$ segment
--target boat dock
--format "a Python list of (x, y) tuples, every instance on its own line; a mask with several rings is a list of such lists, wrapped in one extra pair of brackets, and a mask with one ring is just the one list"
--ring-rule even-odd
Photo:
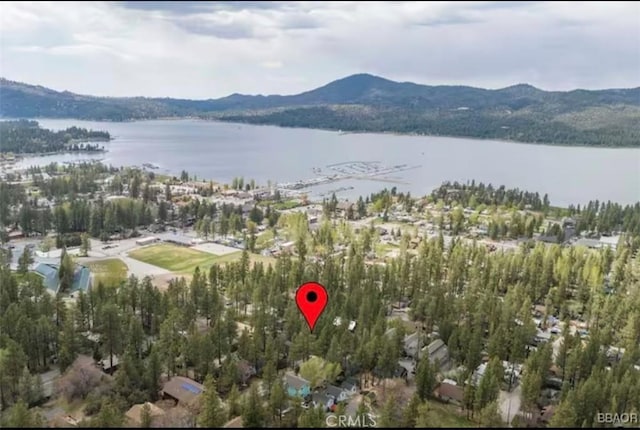
[[(363, 180), (371, 180), (399, 184), (407, 184), (409, 183), (400, 179), (386, 176), (392, 174), (421, 167), (420, 165), (411, 166), (406, 164), (402, 164), (388, 167), (383, 165), (377, 161), (370, 162), (362, 161), (353, 161), (329, 165), (325, 168), (331, 170), (337, 173), (289, 183), (281, 183), (276, 185), (276, 188), (283, 190), (297, 190), (344, 180), (354, 179)], [(315, 167), (312, 172), (317, 173), (321, 172), (320, 168)]]

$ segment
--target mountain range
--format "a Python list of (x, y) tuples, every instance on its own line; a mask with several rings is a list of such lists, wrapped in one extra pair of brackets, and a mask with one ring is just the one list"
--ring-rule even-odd
[(226, 121), (296, 127), (317, 128), (355, 132), (385, 132), (497, 139), (536, 143), (601, 146), (640, 146), (640, 87), (629, 89), (546, 91), (524, 84), (493, 90), (461, 86), (431, 86), (405, 82), (397, 82), (368, 74), (356, 74), (330, 83), (310, 91), (294, 95), (249, 95), (235, 94), (217, 99), (196, 100), (164, 98), (128, 97), (119, 98), (88, 96), (0, 79), (0, 116), (12, 118), (70, 118), (90, 120), (122, 121), (176, 117), (196, 117)]

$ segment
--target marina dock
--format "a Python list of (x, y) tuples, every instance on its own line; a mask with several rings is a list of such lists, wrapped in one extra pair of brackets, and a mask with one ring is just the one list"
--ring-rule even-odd
[[(411, 166), (407, 164), (396, 165), (391, 167), (385, 166), (377, 161), (370, 162), (360, 161), (353, 161), (334, 164), (325, 167), (335, 173), (289, 183), (279, 183), (275, 187), (282, 190), (298, 190), (348, 179), (369, 180), (399, 184), (407, 184), (409, 183), (400, 179), (386, 176), (408, 170), (415, 169), (421, 167), (420, 165)], [(323, 170), (319, 168), (312, 168), (315, 174), (319, 173)]]

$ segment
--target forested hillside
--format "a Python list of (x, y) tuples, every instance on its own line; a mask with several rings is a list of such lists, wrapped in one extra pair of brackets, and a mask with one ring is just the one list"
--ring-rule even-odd
[(640, 146), (640, 88), (588, 91), (548, 92), (523, 84), (496, 90), (490, 90), (460, 86), (433, 86), (397, 82), (366, 74), (359, 74), (340, 79), (314, 90), (291, 96), (253, 96), (237, 94), (217, 99), (193, 100), (136, 97), (128, 98), (109, 98), (80, 95), (0, 79), (0, 116), (28, 118), (47, 117), (119, 121), (168, 117), (197, 117), (257, 124), (268, 124), (291, 127), (321, 128), (357, 132), (388, 132), (514, 140), (521, 142), (618, 147), (619, 146)]
[(110, 137), (109, 133), (104, 131), (96, 131), (75, 127), (70, 127), (64, 130), (54, 131), (42, 128), (36, 121), (20, 120), (16, 121), (0, 121), (0, 152), (22, 153), (44, 153), (68, 151), (98, 151), (102, 148), (97, 144), (90, 142), (103, 141), (108, 141)]

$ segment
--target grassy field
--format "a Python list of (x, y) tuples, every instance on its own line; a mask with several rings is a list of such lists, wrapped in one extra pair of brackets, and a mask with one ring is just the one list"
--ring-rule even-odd
[(455, 428), (476, 427), (475, 423), (466, 419), (466, 417), (459, 414), (459, 408), (453, 405), (448, 404), (444, 404), (433, 401), (429, 403), (429, 421), (434, 422), (434, 427)]
[(395, 249), (399, 249), (400, 248), (396, 246), (391, 244), (385, 243), (377, 243), (375, 246), (375, 250), (377, 254), (383, 256), (387, 254), (389, 252)]
[(263, 249), (268, 247), (272, 245), (274, 238), (273, 231), (270, 229), (263, 232), (256, 237), (256, 248), (259, 249)]
[(192, 273), (197, 266), (202, 270), (207, 269), (220, 258), (212, 254), (185, 247), (169, 244), (160, 244), (135, 250), (129, 253), (130, 257), (171, 271), (177, 273)]
[[(223, 264), (240, 259), (242, 252), (240, 251), (222, 256), (218, 256), (190, 248), (167, 244), (160, 244), (135, 250), (129, 253), (130, 257), (168, 270), (178, 274), (192, 274), (197, 266), (201, 270), (208, 270), (214, 263)], [(251, 254), (251, 261), (255, 263), (259, 261), (269, 264), (276, 260), (271, 257), (266, 257), (255, 254)]]
[(296, 207), (301, 206), (301, 203), (297, 200), (287, 200), (289, 201), (280, 202), (273, 204), (272, 207), (273, 208), (277, 210), (284, 210), (296, 208)]
[(91, 270), (94, 275), (94, 283), (102, 282), (105, 285), (119, 285), (121, 281), (126, 280), (128, 268), (124, 262), (116, 257), (112, 259), (108, 259), (90, 262), (86, 264)]

